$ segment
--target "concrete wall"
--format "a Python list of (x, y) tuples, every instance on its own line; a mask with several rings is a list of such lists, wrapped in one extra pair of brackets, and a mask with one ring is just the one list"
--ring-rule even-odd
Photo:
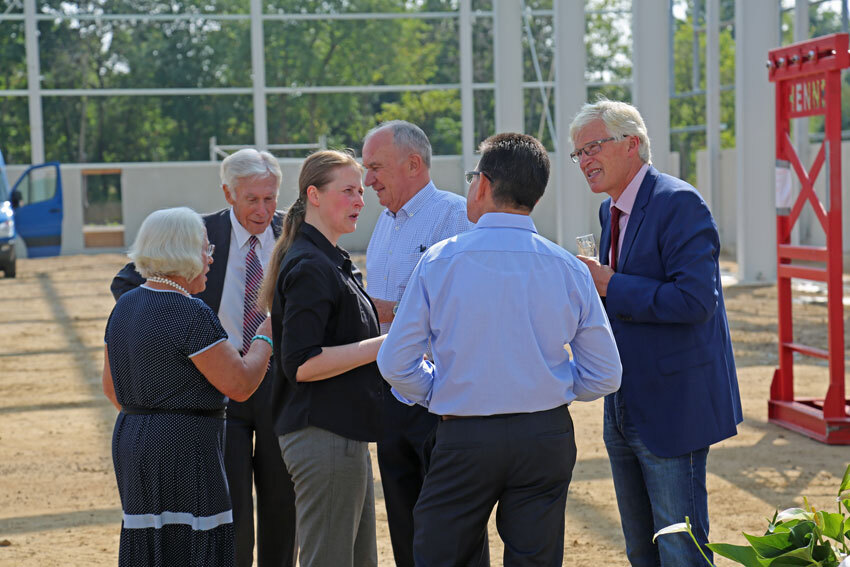
[[(61, 166), (64, 212), (62, 239), (62, 254), (106, 252), (123, 252), (132, 242), (144, 218), (152, 211), (166, 207), (187, 206), (201, 213), (213, 212), (227, 206), (219, 182), (219, 163), (207, 162), (163, 162), (156, 163), (70, 164)], [(122, 210), (125, 248), (85, 248), (83, 234), (83, 204), (82, 183), (84, 170), (99, 169), (121, 169)], [(382, 209), (372, 189), (366, 188), (366, 207), (362, 213), (355, 232), (342, 238), (340, 244), (349, 251), (360, 252), (365, 251), (373, 228)], [(464, 195), (466, 190), (461, 156), (434, 156), (432, 164), (432, 177), (437, 187)], [(550, 181), (549, 187), (532, 215), (539, 232), (554, 242), (557, 238), (557, 197), (555, 193), (556, 184)], [(575, 251), (574, 236), (591, 232), (599, 236), (598, 207), (604, 197), (591, 194), (584, 214), (585, 226), (565, 227), (566, 242), (562, 243), (569, 251)], [(302, 159), (281, 159), (283, 177), (278, 206), (285, 209), (297, 196), (297, 179)], [(568, 159), (561, 160), (553, 153), (550, 180), (555, 179), (558, 167), (563, 163), (568, 167), (578, 167)], [(10, 165), (7, 170), (12, 183), (22, 174), (26, 166)], [(678, 154), (671, 154), (671, 164), (678, 172)], [(567, 192), (576, 191), (589, 192), (587, 187), (583, 182), (581, 187), (570, 188)], [(567, 194), (563, 200), (567, 208), (574, 201)]]

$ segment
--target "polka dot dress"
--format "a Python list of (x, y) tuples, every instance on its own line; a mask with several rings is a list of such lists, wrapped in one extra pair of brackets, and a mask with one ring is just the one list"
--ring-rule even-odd
[[(119, 566), (232, 566), (234, 561), (234, 537), (230, 496), (224, 472), (224, 420), (216, 417), (171, 413), (138, 415), (122, 413), (118, 415), (113, 434), (112, 453), (123, 513), (119, 558)], [(210, 384), (191, 362), (190, 357), (226, 339), (227, 335), (213, 311), (201, 301), (175, 292), (140, 287), (123, 295), (116, 304), (107, 324), (105, 340), (108, 347), (111, 372), (118, 402), (125, 407), (182, 410), (215, 410), (224, 408), (227, 399)]]

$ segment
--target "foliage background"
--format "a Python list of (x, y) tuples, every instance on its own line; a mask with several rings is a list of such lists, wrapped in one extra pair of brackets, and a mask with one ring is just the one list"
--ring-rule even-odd
[[(191, 87), (252, 87), (249, 21), (205, 19), (204, 14), (249, 14), (248, 0), (37, 0), (38, 13), (71, 16), (75, 14), (194, 14), (202, 17), (191, 20), (85, 20), (64, 18), (38, 22), (42, 89), (109, 89)], [(172, 96), (47, 96), (42, 99), (46, 159), (67, 162), (175, 161), (208, 159), (210, 137), (215, 136), (220, 144), (251, 144), (254, 138), (251, 94)], [(460, 79), (457, 20), (437, 19), (265, 21), (264, 25), (267, 87), (392, 85), (458, 83)], [(415, 92), (267, 95), (269, 143), (311, 143), (326, 135), (330, 145), (360, 148), (363, 132), (381, 121), (400, 117), (420, 124), (430, 136), (436, 154), (460, 154), (461, 106), (458, 89)], [(673, 97), (671, 101), (671, 150), (680, 152), (681, 176), (694, 182), (696, 150), (705, 147), (704, 0), (673, 0)], [(630, 101), (632, 36), (630, 0), (588, 0), (585, 5), (588, 100), (603, 96)], [(472, 0), (473, 23), (475, 143), (494, 132), (492, 1)], [(356, 13), (457, 11), (458, 0), (264, 0), (264, 13)], [(721, 145), (734, 147), (734, 0), (721, 0)], [(0, 95), (0, 144), (9, 163), (28, 163), (30, 154), (27, 97)], [(0, 91), (27, 88), (23, 21), (0, 19)], [(553, 17), (535, 14), (530, 24), (543, 81), (553, 81)], [(527, 88), (524, 112), (526, 129), (552, 148), (552, 134), (546, 125), (544, 96), (538, 88)], [(841, 31), (840, 1), (814, 3), (810, 8), (810, 37)], [(793, 0), (782, 0), (782, 43), (791, 43), (793, 34)], [(537, 81), (528, 37), (524, 37), (524, 80)], [(22, 14), (21, 0), (0, 0), (0, 14)], [(551, 10), (553, 0), (524, 0), (531, 9)], [(822, 129), (822, 122), (810, 120), (812, 132)], [(551, 101), (551, 86), (544, 91)]]

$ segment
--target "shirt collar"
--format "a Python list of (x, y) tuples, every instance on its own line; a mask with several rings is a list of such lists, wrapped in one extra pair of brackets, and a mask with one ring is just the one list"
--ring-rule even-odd
[[(413, 217), (428, 201), (432, 197), (436, 194), (436, 188), (432, 181), (429, 180), (429, 182), (404, 204), (399, 211), (404, 211), (407, 217)], [(389, 209), (385, 209), (385, 213), (394, 218), (398, 213), (392, 213)]]
[(645, 163), (634, 176), (616, 202), (612, 199), (611, 204), (611, 208), (617, 207), (623, 214), (630, 215), (639, 190), (649, 168), (649, 164)]
[(306, 222), (302, 222), (299, 232), (305, 237), (312, 242), (336, 265), (342, 269), (347, 263), (350, 267), (350, 261), (349, 254), (344, 250), (338, 246), (332, 245), (328, 239), (316, 228), (312, 225)]
[[(233, 208), (231, 207), (229, 212), (233, 233), (236, 239), (237, 248), (240, 249), (246, 244), (252, 234), (241, 225), (235, 215)], [(273, 247), (275, 239), (273, 231), (270, 223), (262, 233), (257, 236), (260, 247), (264, 249)]]
[(486, 228), (515, 228), (527, 230), (537, 233), (537, 230), (532, 219), (529, 215), (509, 213), (493, 212), (486, 213), (480, 217), (473, 227), (473, 229)]

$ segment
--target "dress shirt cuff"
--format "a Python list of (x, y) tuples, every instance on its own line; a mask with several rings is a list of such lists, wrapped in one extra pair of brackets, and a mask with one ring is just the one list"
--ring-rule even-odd
[(429, 407), (433, 390), (434, 365), (429, 361), (423, 359), (411, 376), (405, 378), (385, 379), (390, 385), (392, 393), (399, 401), (408, 405), (418, 404), (426, 408)]
[(392, 386), (391, 391), (392, 395), (400, 402), (406, 405), (411, 406), (415, 406), (417, 402), (409, 400), (400, 393)]

